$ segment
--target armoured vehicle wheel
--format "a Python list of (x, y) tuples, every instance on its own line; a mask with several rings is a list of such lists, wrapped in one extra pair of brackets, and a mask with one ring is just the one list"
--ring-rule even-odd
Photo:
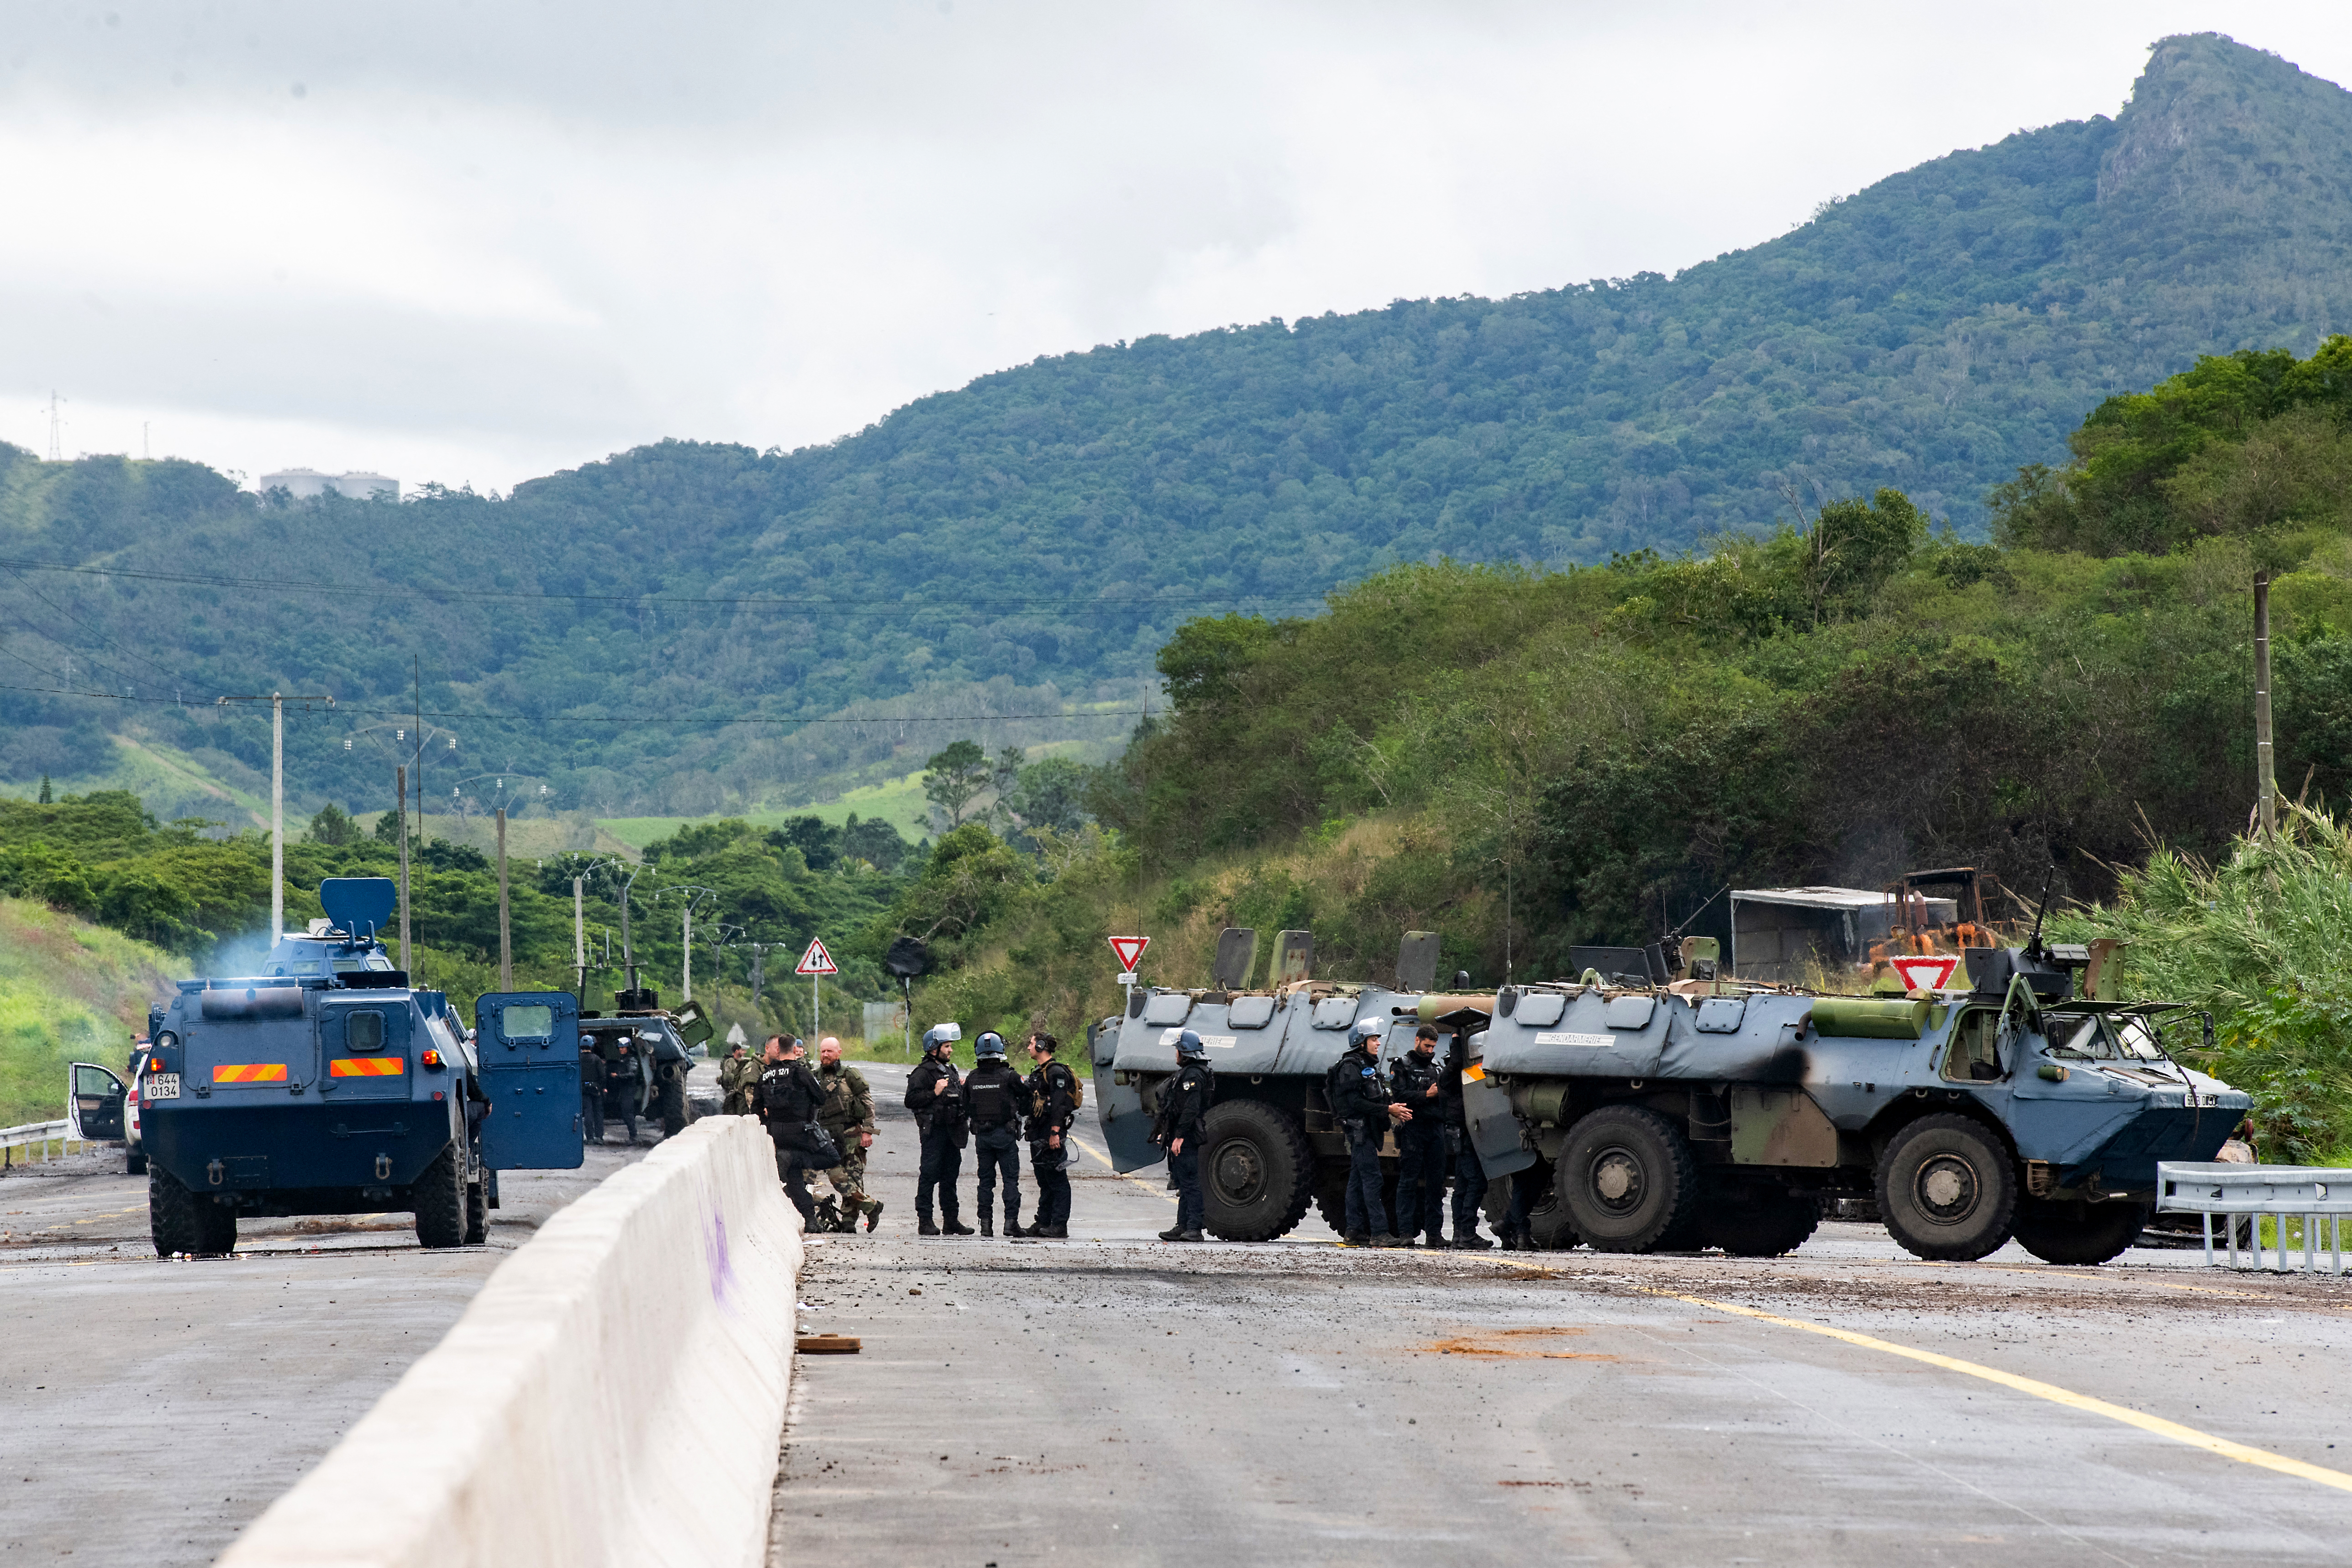
[(421, 1245), (433, 1249), (462, 1246), (466, 1238), (466, 1189), (458, 1146), (454, 1141), (445, 1146), (421, 1173), (415, 1187), (415, 1231)]
[(1919, 1258), (1940, 1261), (1970, 1261), (1990, 1255), (2010, 1238), (2018, 1197), (2014, 1162), (1996, 1136), (1972, 1119), (1954, 1113), (1925, 1116), (1900, 1130), (1882, 1158), (1875, 1177), (1876, 1197), (1886, 1228), (1898, 1243)]
[(1531, 1210), (1528, 1216), (1529, 1238), (1538, 1250), (1569, 1250), (1576, 1247), (1580, 1240), (1566, 1205), (1560, 1202), (1555, 1190), (1539, 1206)]
[(149, 1172), (151, 1235), (159, 1257), (184, 1254), (205, 1256), (232, 1252), (236, 1238), (236, 1216), (207, 1198), (197, 1196), (166, 1171), (151, 1165)]
[(1555, 1185), (1573, 1228), (1597, 1251), (1633, 1253), (1654, 1250), (1669, 1237), (1685, 1229), (1698, 1198), (1699, 1181), (1694, 1158), (1684, 1136), (1664, 1117), (1641, 1106), (1603, 1106), (1580, 1119), (1570, 1130), (1556, 1163)]
[(658, 1102), (661, 1123), (665, 1136), (674, 1136), (684, 1130), (688, 1121), (684, 1072), (672, 1072), (661, 1089)]
[(466, 1192), (466, 1211), (465, 1241), (468, 1246), (486, 1243), (488, 1225), (488, 1203), (486, 1183), (478, 1182), (467, 1185)]
[(2147, 1223), (2151, 1205), (2137, 1202), (2067, 1203), (2025, 1196), (2019, 1198), (2013, 1223), (2013, 1237), (2033, 1256), (2048, 1263), (2065, 1265), (2099, 1265), (2116, 1258), (2133, 1244)]
[(1732, 1257), (1778, 1257), (1795, 1249), (1811, 1237), (1820, 1223), (1820, 1205), (1814, 1199), (1769, 1187), (1743, 1184), (1709, 1194), (1697, 1215), (1696, 1238), (1701, 1246), (1715, 1246)]
[(1347, 1166), (1340, 1164), (1318, 1166), (1314, 1194), (1314, 1203), (1318, 1215), (1334, 1233), (1344, 1237), (1346, 1233), (1345, 1221)]
[(1314, 1163), (1302, 1130), (1292, 1118), (1268, 1104), (1236, 1100), (1212, 1107), (1202, 1124), (1202, 1138), (1205, 1152), (1202, 1168), (1206, 1229), (1223, 1239), (1263, 1242), (1284, 1235), (1299, 1224), (1314, 1191)]

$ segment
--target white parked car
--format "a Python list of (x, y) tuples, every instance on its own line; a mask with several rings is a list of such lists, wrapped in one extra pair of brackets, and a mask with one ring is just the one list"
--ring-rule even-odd
[(149, 1047), (143, 1038), (134, 1041), (129, 1066), (130, 1081), (100, 1064), (82, 1062), (70, 1063), (71, 1089), (68, 1100), (68, 1138), (91, 1142), (121, 1142), (125, 1149), (125, 1172), (133, 1175), (145, 1173), (147, 1164), (140, 1132), (139, 1100)]

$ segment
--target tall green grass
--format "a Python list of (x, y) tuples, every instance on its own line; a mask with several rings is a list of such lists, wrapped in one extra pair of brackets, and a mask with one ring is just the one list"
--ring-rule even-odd
[(143, 1030), (147, 1008), (168, 995), (181, 962), (163, 952), (29, 900), (0, 898), (0, 1126), (50, 1120), (64, 1116), (69, 1062), (89, 1059), (121, 1071), (133, 1037)]
[(2057, 941), (2123, 937), (2126, 994), (2181, 1002), (2213, 1014), (2217, 1045), (2197, 1064), (2253, 1095), (2260, 1156), (2278, 1163), (2339, 1163), (2352, 1153), (2352, 830), (2326, 810), (2284, 804), (2276, 837), (2247, 837), (2216, 864), (2157, 845), (2141, 868), (2122, 870), (2115, 903), (2053, 913), (2050, 931)]

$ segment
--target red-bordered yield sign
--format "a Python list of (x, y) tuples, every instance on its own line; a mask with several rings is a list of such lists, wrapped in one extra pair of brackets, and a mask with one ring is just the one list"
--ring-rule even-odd
[(1948, 984), (1959, 961), (1956, 955), (1898, 957), (1890, 961), (1890, 965), (1909, 989), (1940, 989)]
[(820, 938), (814, 939), (796, 967), (795, 973), (808, 975), (823, 975), (838, 973), (838, 968)]
[(1122, 972), (1132, 973), (1151, 939), (1142, 936), (1109, 937), (1108, 942), (1120, 963)]

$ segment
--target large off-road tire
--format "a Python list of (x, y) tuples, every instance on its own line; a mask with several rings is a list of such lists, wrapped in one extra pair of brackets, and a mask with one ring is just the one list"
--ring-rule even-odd
[(1314, 1194), (1315, 1165), (1302, 1129), (1290, 1114), (1255, 1100), (1233, 1100), (1213, 1106), (1202, 1124), (1202, 1173), (1206, 1230), (1224, 1240), (1253, 1242), (1269, 1240), (1286, 1234), (1300, 1222)]
[(1794, 1250), (1811, 1237), (1820, 1223), (1821, 1208), (1817, 1199), (1761, 1184), (1738, 1183), (1706, 1193), (1696, 1220), (1696, 1239), (1699, 1245), (1717, 1247), (1731, 1257), (1779, 1257)]
[(166, 1170), (149, 1165), (151, 1236), (159, 1258), (179, 1255), (216, 1256), (233, 1252), (236, 1241), (236, 1217), (233, 1212), (189, 1190)]
[(1652, 1251), (1685, 1230), (1699, 1197), (1700, 1179), (1686, 1139), (1664, 1117), (1642, 1106), (1614, 1105), (1599, 1108), (1577, 1121), (1570, 1131), (1555, 1166), (1555, 1186), (1573, 1227), (1596, 1251), (1631, 1253)]
[(2065, 1265), (2100, 1265), (2116, 1257), (2136, 1242), (2151, 1211), (2150, 1205), (2134, 1200), (2095, 1203), (2069, 1203), (2026, 1196), (2019, 1198), (2012, 1224), (2013, 1237), (2032, 1255), (2048, 1263)]
[(1919, 1258), (1937, 1261), (1972, 1261), (1992, 1253), (2010, 1238), (2019, 1194), (2015, 1163), (1998, 1135), (1967, 1116), (1947, 1113), (1926, 1116), (1901, 1128), (1885, 1150), (1875, 1174), (1875, 1194), (1886, 1228), (1899, 1244)]
[(486, 1180), (478, 1180), (468, 1184), (466, 1190), (465, 1209), (465, 1244), (478, 1245), (487, 1241), (488, 1207)]
[(1334, 1233), (1345, 1238), (1346, 1198), (1349, 1167), (1344, 1162), (1337, 1164), (1322, 1163), (1318, 1165), (1315, 1173), (1314, 1205), (1320, 1217)]
[(661, 1124), (665, 1136), (674, 1136), (682, 1131), (688, 1123), (685, 1070), (681, 1068), (673, 1070), (659, 1089), (657, 1103)]
[(1545, 1194), (1542, 1202), (1530, 1211), (1528, 1217), (1529, 1240), (1539, 1250), (1570, 1250), (1581, 1241), (1566, 1205), (1560, 1201), (1556, 1190)]
[(428, 1163), (414, 1186), (415, 1232), (421, 1245), (431, 1249), (461, 1247), (467, 1239), (466, 1185), (459, 1145), (453, 1140)]

